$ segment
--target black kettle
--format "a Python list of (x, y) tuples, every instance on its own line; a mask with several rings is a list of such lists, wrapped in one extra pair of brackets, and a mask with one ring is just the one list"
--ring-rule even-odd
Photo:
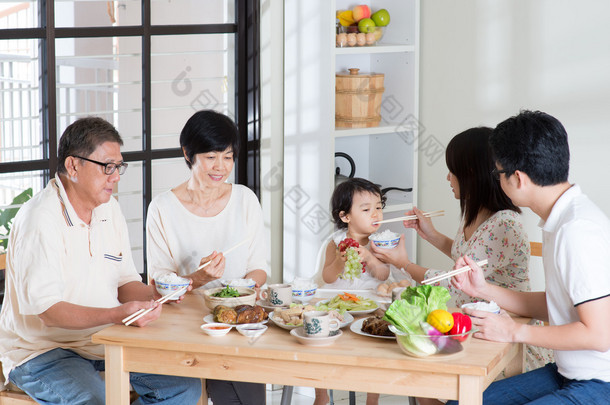
[[(341, 152), (335, 152), (335, 187), (337, 186), (349, 178), (353, 178), (356, 170), (355, 163), (353, 159), (347, 153)], [(338, 158), (342, 158), (346, 160), (349, 164), (349, 173), (347, 176), (341, 173), (341, 167), (337, 166), (336, 162)]]
[[(356, 168), (355, 163), (352, 157), (346, 153), (342, 152), (335, 152), (335, 187), (343, 182), (349, 178), (353, 178), (355, 174)], [(341, 158), (346, 160), (349, 164), (349, 174), (347, 175), (341, 173), (341, 167), (337, 166), (337, 158)], [(408, 188), (390, 187), (382, 188), (382, 186), (378, 185), (381, 190), (383, 196), (389, 191), (393, 190), (405, 192), (411, 192), (413, 188)]]

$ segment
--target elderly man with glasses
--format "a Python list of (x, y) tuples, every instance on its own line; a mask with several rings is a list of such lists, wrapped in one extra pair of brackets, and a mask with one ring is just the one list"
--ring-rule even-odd
[[(112, 196), (113, 188), (127, 168), (120, 151), (123, 141), (114, 127), (101, 118), (87, 117), (76, 121), (66, 129), (59, 142), (57, 173), (44, 190), (22, 207), (15, 219), (9, 239), (6, 273), (6, 294), (0, 318), (0, 357), (5, 377), (39, 402), (49, 404), (105, 404), (105, 386), (99, 372), (104, 370), (104, 347), (91, 342), (91, 335), (106, 326), (119, 323), (127, 316), (142, 308), (155, 308), (133, 324), (142, 327), (160, 317), (161, 307), (153, 300), (159, 297), (153, 286), (144, 284), (133, 263), (126, 224), (118, 203)], [(181, 404), (196, 404), (201, 394), (201, 384), (199, 379), (136, 373), (130, 373), (131, 384), (139, 395), (138, 403)]]

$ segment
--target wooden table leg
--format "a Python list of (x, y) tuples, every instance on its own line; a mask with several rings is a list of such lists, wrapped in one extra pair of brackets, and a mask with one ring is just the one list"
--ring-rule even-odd
[(524, 344), (518, 344), (518, 351), (517, 353), (506, 367), (505, 370), (505, 376), (510, 377), (515, 375), (522, 374), (524, 370), (524, 360), (525, 362), (524, 353)]
[(482, 399), (483, 387), (483, 378), (481, 377), (459, 375), (459, 385), (458, 400), (460, 405), (482, 405), (483, 403)]
[(106, 370), (105, 375), (106, 404), (126, 405), (130, 404), (129, 392), (130, 388), (129, 373), (123, 370), (123, 356), (124, 352), (122, 346), (105, 345), (105, 366)]

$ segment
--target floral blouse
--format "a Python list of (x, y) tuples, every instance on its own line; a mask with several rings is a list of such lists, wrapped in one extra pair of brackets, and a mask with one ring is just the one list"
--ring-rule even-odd
[[(488, 281), (502, 287), (523, 291), (530, 291), (530, 284), (528, 266), (530, 255), (530, 247), (528, 238), (523, 228), (519, 214), (511, 210), (505, 210), (497, 212), (480, 225), (469, 239), (465, 241), (463, 218), (452, 246), (451, 255), (454, 261), (463, 256), (468, 256), (477, 261), (488, 259), (488, 264), (482, 268)], [(449, 278), (435, 285), (442, 285), (448, 288), (452, 297), (447, 306), (458, 307), (465, 303), (478, 301), (471, 297), (451, 285)], [(429, 278), (446, 273), (445, 271), (430, 269), (425, 273), (425, 278)]]
[[(527, 235), (524, 230), (519, 214), (511, 210), (505, 210), (497, 212), (480, 225), (469, 239), (465, 240), (463, 219), (460, 225), (452, 246), (451, 255), (454, 261), (463, 256), (468, 256), (477, 261), (488, 259), (488, 264), (482, 268), (488, 281), (502, 287), (523, 291), (530, 291), (530, 283), (528, 267), (530, 258), (530, 245)], [(537, 369), (545, 364), (553, 361), (553, 355), (551, 350), (530, 345), (526, 345), (525, 362), (526, 371)], [(452, 298), (448, 303), (448, 307), (460, 307), (463, 303), (479, 301), (451, 285), (450, 280), (445, 279), (434, 285), (442, 285), (448, 288)], [(425, 273), (425, 278), (430, 278), (445, 273), (445, 271), (430, 269)], [(540, 321), (534, 321), (535, 325), (541, 325)]]

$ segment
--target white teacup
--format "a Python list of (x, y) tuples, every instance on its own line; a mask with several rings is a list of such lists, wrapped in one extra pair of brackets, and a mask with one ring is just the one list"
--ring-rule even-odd
[(277, 307), (290, 305), (292, 302), (292, 286), (289, 284), (270, 284), (266, 290), (261, 291), (260, 296), (264, 299), (272, 306), (277, 306)]
[(340, 323), (338, 319), (330, 317), (329, 312), (325, 311), (308, 311), (303, 314), (303, 326), (305, 334), (309, 337), (328, 337), (332, 331), (335, 331), (339, 329)]

